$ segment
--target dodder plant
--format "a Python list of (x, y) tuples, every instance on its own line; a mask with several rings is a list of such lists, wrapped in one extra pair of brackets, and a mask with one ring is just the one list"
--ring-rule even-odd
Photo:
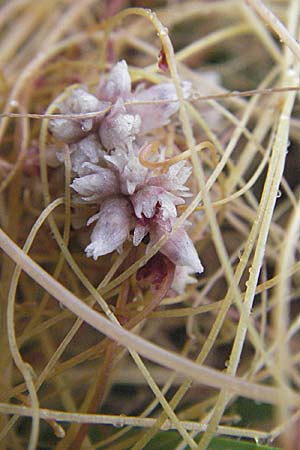
[[(299, 298), (297, 272), (299, 210), (296, 148), (299, 141), (299, 122), (293, 111), (299, 82), (299, 46), (296, 42), (300, 8), (298, 1), (270, 2), (270, 10), (260, 0), (248, 0), (251, 9), (238, 0), (181, 2), (162, 6), (156, 14), (145, 8), (121, 9), (119, 2), (67, 1), (40, 2), (12, 0), (1, 7), (1, 90), (3, 109), (0, 128), (1, 144), (0, 246), (3, 250), (1, 272), (1, 440), (4, 448), (95, 448), (201, 448), (264, 448), (280, 435), (279, 445), (287, 449), (295, 449), (299, 399)], [(161, 21), (168, 26), (176, 49), (175, 53), (166, 27)], [(241, 397), (257, 401), (244, 404)], [(268, 23), (268, 29), (254, 11)]]

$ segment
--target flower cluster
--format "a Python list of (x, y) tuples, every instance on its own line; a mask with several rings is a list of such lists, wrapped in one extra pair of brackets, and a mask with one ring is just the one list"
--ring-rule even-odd
[[(78, 201), (99, 205), (99, 212), (88, 220), (87, 225), (95, 223), (91, 236), (91, 241), (84, 251), (95, 259), (116, 250), (121, 252), (123, 243), (132, 235), (133, 246), (138, 246), (146, 236), (149, 248), (164, 235), (171, 232), (177, 213), (177, 206), (185, 203), (184, 197), (190, 195), (185, 184), (191, 173), (191, 167), (187, 166), (185, 161), (176, 162), (167, 169), (152, 168), (142, 164), (140, 156), (144, 148), (155, 139), (153, 131), (169, 123), (171, 117), (179, 108), (174, 83), (164, 83), (148, 87), (141, 84), (133, 91), (126, 61), (120, 61), (102, 78), (94, 96), (84, 86), (73, 90), (70, 96), (59, 105), (60, 112), (67, 114), (79, 114), (97, 112), (96, 118), (78, 118), (52, 119), (49, 123), (49, 129), (56, 139), (69, 145), (72, 169), (74, 176), (71, 186)], [(160, 251), (176, 265), (177, 277), (177, 291), (182, 291), (183, 284), (191, 281), (190, 273), (204, 271), (192, 241), (183, 226), (171, 235)], [(164, 148), (160, 147), (157, 153), (158, 161), (164, 161)], [(182, 87), (186, 93), (190, 86), (186, 83)]]

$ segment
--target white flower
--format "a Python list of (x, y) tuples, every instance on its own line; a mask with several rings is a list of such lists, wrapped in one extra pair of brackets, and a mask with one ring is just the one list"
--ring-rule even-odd
[[(169, 123), (172, 116), (178, 111), (179, 103), (173, 83), (165, 83), (148, 87), (139, 84), (133, 93), (131, 89), (131, 81), (126, 62), (122, 61), (114, 66), (107, 75), (103, 76), (97, 90), (97, 98), (82, 87), (74, 89), (69, 97), (58, 106), (61, 113), (70, 114), (100, 112), (96, 119), (54, 119), (49, 122), (49, 129), (57, 139), (69, 145), (72, 170), (77, 175), (71, 185), (79, 202), (98, 204), (100, 208), (98, 213), (89, 219), (88, 224), (95, 223), (91, 236), (91, 241), (85, 250), (87, 256), (96, 259), (113, 251), (122, 251), (122, 245), (133, 232), (133, 245), (137, 246), (147, 237), (149, 242), (148, 249), (167, 233), (171, 233), (177, 214), (177, 206), (185, 203), (184, 197), (191, 195), (186, 184), (192, 169), (183, 160), (167, 168), (159, 167), (153, 169), (142, 164), (139, 153), (153, 137), (147, 134)], [(176, 267), (177, 280), (172, 285), (177, 292), (183, 292), (185, 284), (195, 281), (188, 275), (192, 272), (202, 272), (203, 268), (193, 243), (183, 226), (172, 234), (160, 250)], [(155, 157), (161, 162), (165, 160), (165, 154), (162, 146)], [(190, 88), (189, 83), (183, 83), (184, 95), (188, 95)], [(62, 154), (57, 152), (58, 159), (63, 160)]]
[(134, 145), (130, 151), (126, 151), (120, 148), (113, 152), (112, 155), (106, 155), (105, 158), (106, 161), (119, 172), (121, 191), (123, 194), (132, 195), (135, 191), (138, 185), (143, 185), (146, 181), (149, 170), (146, 167), (141, 165), (138, 158), (135, 154), (136, 147)]
[[(100, 144), (98, 137), (95, 133), (91, 133), (86, 137), (75, 143), (69, 145), (70, 156), (71, 162), (72, 171), (76, 173), (81, 174), (81, 169), (84, 163), (89, 162), (94, 164), (98, 164), (102, 160), (104, 160), (105, 153)], [(61, 151), (56, 154), (57, 158), (60, 162), (64, 162), (64, 155)]]
[(173, 83), (164, 83), (144, 89), (138, 90), (131, 97), (132, 102), (146, 102), (139, 105), (132, 104), (127, 106), (127, 111), (133, 114), (138, 114), (141, 119), (141, 124), (140, 133), (145, 134), (157, 128), (159, 128), (169, 123), (170, 117), (178, 111), (179, 107), (175, 87)]
[[(103, 202), (99, 214), (93, 217), (92, 221), (98, 220), (91, 238), (91, 244), (87, 248), (87, 256), (93, 256), (96, 260), (97, 255), (109, 253), (109, 249), (115, 250), (118, 246), (112, 237), (115, 232), (117, 243), (126, 239), (130, 230), (133, 230), (133, 245), (137, 247), (148, 233), (150, 238), (149, 248), (165, 234), (172, 231), (173, 222), (177, 216), (177, 206), (185, 203), (182, 195), (188, 195), (188, 188), (184, 185), (191, 173), (191, 169), (185, 166), (185, 162), (180, 162), (170, 167), (166, 173), (157, 174), (141, 165), (133, 150), (118, 149), (110, 155), (105, 155), (104, 159), (108, 164), (110, 168), (105, 168), (89, 163), (83, 163), (81, 170), (81, 176), (75, 179), (72, 184), (72, 188), (81, 196), (82, 201), (99, 202), (106, 197), (112, 197), (121, 192), (125, 197), (114, 199), (112, 204), (108, 198)], [(186, 266), (192, 271), (201, 273), (203, 269), (194, 245), (182, 226), (175, 234), (171, 236), (161, 249), (161, 253), (168, 257), (176, 266)], [(113, 244), (103, 244), (107, 226), (107, 217), (115, 224), (107, 241)], [(120, 234), (121, 227), (125, 232)]]
[(150, 225), (147, 221), (143, 220), (138, 220), (136, 223), (134, 230), (133, 237), (133, 244), (134, 246), (138, 246), (146, 235), (149, 233), (150, 229)]
[(164, 220), (177, 216), (177, 212), (176, 205), (184, 204), (184, 200), (176, 196), (171, 193), (166, 191), (162, 188), (157, 186), (146, 185), (139, 190), (133, 195), (131, 200), (134, 207), (135, 213), (138, 218), (144, 216), (147, 218), (152, 218), (156, 214), (160, 216)]
[(194, 277), (190, 276), (194, 271), (191, 267), (185, 266), (176, 266), (175, 270), (174, 277), (171, 287), (171, 288), (179, 294), (184, 294), (185, 290), (187, 284), (195, 284), (197, 281)]
[[(201, 263), (197, 252), (192, 241), (183, 227), (182, 227), (173, 234), (170, 237), (165, 244), (161, 247), (160, 251), (166, 256), (177, 266), (186, 266), (190, 268), (195, 272), (202, 273), (204, 269)], [(157, 226), (154, 231), (151, 237), (151, 241), (149, 245), (151, 246), (161, 238), (164, 234), (160, 227)]]
[[(111, 70), (108, 75), (101, 80), (97, 92), (98, 98), (105, 101), (110, 101), (115, 105), (113, 109), (103, 121), (100, 128), (99, 133), (100, 138), (104, 146), (108, 149), (113, 149), (120, 145), (123, 146), (130, 141), (131, 143), (137, 134), (142, 135), (146, 134), (169, 123), (170, 117), (179, 110), (179, 105), (174, 83), (164, 83), (146, 88), (139, 85), (133, 94), (131, 91), (131, 82), (126, 61), (119, 61)], [(187, 97), (190, 91), (190, 82), (183, 83), (184, 96)], [(142, 104), (134, 104), (140, 102)]]
[(179, 191), (177, 195), (186, 196), (190, 196), (190, 193), (188, 193), (189, 189), (185, 184), (190, 175), (192, 171), (192, 167), (187, 167), (185, 161), (179, 161), (178, 163), (171, 165), (166, 173), (149, 179), (149, 184), (162, 187), (166, 190), (175, 191)]
[(95, 226), (91, 235), (91, 243), (86, 247), (85, 252), (88, 257), (92, 256), (95, 260), (100, 256), (113, 252), (115, 250), (121, 251), (122, 245), (126, 240), (132, 226), (133, 220), (133, 215), (131, 206), (128, 200), (123, 197), (108, 199), (103, 202), (99, 213), (88, 220), (88, 225), (97, 220), (96, 226)]
[(102, 145), (108, 150), (112, 150), (120, 148), (127, 149), (132, 149), (132, 144), (140, 130), (141, 120), (138, 115), (127, 114), (124, 106), (121, 101), (113, 107), (111, 111), (103, 120), (99, 129), (99, 135)]
[(81, 168), (81, 176), (73, 180), (71, 186), (80, 196), (83, 201), (88, 202), (98, 202), (106, 197), (114, 195), (119, 192), (119, 183), (116, 174), (108, 168), (104, 168), (91, 163), (84, 163)]
[(49, 122), (49, 129), (55, 138), (68, 144), (76, 142), (87, 135), (92, 130), (94, 122), (98, 121), (100, 117), (104, 115), (111, 104), (107, 102), (100, 101), (93, 95), (88, 92), (82, 87), (74, 89), (69, 97), (58, 105), (60, 113), (65, 114), (82, 114), (92, 112), (100, 112), (96, 120), (92, 118), (84, 119), (51, 119)]
[(66, 143), (72, 143), (77, 141), (81, 139), (86, 133), (81, 127), (80, 123), (74, 120), (68, 119), (51, 119), (49, 122), (49, 129), (52, 134), (57, 140), (62, 141)]
[(94, 164), (98, 164), (104, 158), (105, 153), (100, 144), (97, 136), (94, 132), (85, 138), (76, 143), (70, 145), (72, 171), (80, 173), (81, 168), (84, 162), (89, 162)]
[(97, 95), (101, 100), (108, 101), (115, 103), (119, 97), (126, 99), (130, 95), (131, 89), (131, 79), (128, 71), (128, 67), (126, 61), (122, 60), (113, 66), (106, 78), (102, 78), (97, 89)]
[[(77, 113), (85, 113), (90, 112), (97, 111), (100, 105), (103, 105), (103, 102), (100, 102), (97, 97), (88, 92), (87, 89), (82, 86), (73, 90), (71, 96), (67, 97), (65, 101), (61, 103), (60, 108), (61, 112), (66, 113), (70, 112)], [(111, 104), (106, 102), (105, 104), (107, 105)]]

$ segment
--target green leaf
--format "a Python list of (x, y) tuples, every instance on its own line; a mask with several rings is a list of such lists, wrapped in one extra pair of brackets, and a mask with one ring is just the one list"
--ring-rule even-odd
[(238, 440), (236, 439), (220, 438), (217, 438), (213, 439), (210, 445), (209, 450), (279, 450), (278, 448), (270, 447), (265, 445), (261, 445), (254, 443), (243, 441)]
[[(209, 450), (281, 450), (277, 448), (265, 445), (261, 445), (254, 443), (246, 441), (242, 441), (238, 439), (230, 438), (214, 438), (209, 446)], [(174, 450), (181, 440), (181, 439), (177, 432), (173, 431), (167, 431), (158, 433), (145, 448), (145, 450)], [(197, 441), (201, 439), (199, 438)], [(188, 448), (184, 449), (188, 450)]]
[(269, 423), (272, 419), (274, 412), (274, 407), (271, 405), (263, 403), (259, 403), (249, 399), (239, 397), (232, 407), (228, 410), (228, 414), (237, 414), (241, 419), (238, 424), (240, 428), (241, 427), (248, 428), (246, 427), (256, 428), (256, 426), (265, 423)]

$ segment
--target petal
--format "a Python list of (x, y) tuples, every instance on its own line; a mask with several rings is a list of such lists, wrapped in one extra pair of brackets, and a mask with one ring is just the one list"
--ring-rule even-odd
[(137, 223), (134, 230), (133, 239), (133, 244), (134, 246), (138, 246), (143, 239), (147, 234), (149, 231), (149, 226), (146, 224), (144, 225), (140, 223)]
[(158, 186), (145, 186), (139, 190), (132, 196), (131, 200), (134, 207), (135, 213), (138, 218), (144, 216), (147, 218), (152, 218), (155, 214), (162, 219), (166, 220), (172, 217), (177, 217), (177, 212), (176, 205), (184, 204), (184, 200), (166, 191), (162, 188)]
[(185, 203), (185, 201), (181, 198), (172, 194), (172, 193), (165, 191), (159, 197), (160, 208), (159, 212), (159, 216), (164, 220), (177, 217), (177, 212), (176, 205), (180, 205)]
[(131, 199), (134, 209), (135, 213), (138, 218), (147, 217), (145, 218), (150, 218), (154, 216), (156, 211), (156, 207), (158, 202), (159, 196), (163, 191), (162, 189), (156, 186), (146, 186), (139, 190), (133, 195)]
[(74, 144), (70, 145), (72, 171), (80, 173), (82, 166), (85, 162), (89, 162), (95, 164), (99, 163), (100, 160), (103, 159), (105, 154), (101, 147), (97, 134), (94, 133), (89, 135), (85, 138)]
[(186, 167), (186, 161), (179, 161), (178, 163), (171, 165), (167, 173), (168, 178), (173, 190), (187, 189), (184, 185), (190, 176), (192, 171), (192, 167)]
[(106, 102), (100, 101), (97, 97), (90, 93), (83, 87), (78, 88), (73, 90), (70, 96), (66, 98), (66, 100), (59, 105), (59, 108), (62, 113), (84, 113), (100, 111), (104, 111), (110, 106), (111, 102)]
[(81, 139), (86, 135), (86, 131), (82, 129), (80, 123), (70, 119), (65, 119), (62, 118), (58, 119), (50, 119), (48, 127), (51, 133), (57, 140), (62, 141), (69, 144), (73, 143)]
[(118, 148), (131, 148), (133, 142), (139, 132), (141, 121), (140, 117), (136, 115), (127, 114), (124, 107), (119, 102), (104, 119), (101, 124), (99, 130), (99, 135), (102, 145), (108, 150), (112, 150)]
[(107, 101), (115, 102), (120, 97), (126, 99), (129, 95), (131, 91), (131, 81), (126, 61), (123, 60), (114, 65), (111, 70), (104, 80), (100, 82), (97, 91), (97, 95), (99, 99)]
[(159, 217), (155, 217), (155, 224), (161, 229), (163, 233), (170, 233), (172, 230), (172, 222), (170, 218), (166, 220), (163, 220), (161, 217), (157, 216)]
[(49, 129), (56, 139), (60, 140), (67, 143), (72, 143), (76, 142), (87, 135), (88, 132), (92, 129), (94, 122), (105, 115), (108, 108), (111, 104), (106, 102), (101, 102), (95, 96), (91, 94), (85, 89), (81, 87), (73, 90), (71, 94), (65, 101), (61, 102), (58, 106), (60, 113), (67, 114), (82, 114), (92, 112), (98, 112), (97, 119), (90, 118), (84, 119), (51, 119), (49, 122)]
[(98, 220), (91, 235), (91, 243), (86, 247), (85, 252), (88, 257), (92, 256), (95, 260), (100, 256), (110, 253), (122, 246), (127, 238), (133, 223), (132, 210), (128, 201), (123, 198), (115, 198), (104, 201), (101, 207)]
[(134, 154), (134, 145), (131, 152), (118, 148), (109, 155), (105, 155), (105, 159), (113, 170), (117, 169), (120, 182), (121, 192), (125, 195), (132, 195), (135, 191), (138, 185), (141, 185), (145, 183), (148, 173), (148, 169), (140, 164), (138, 157)]
[(118, 148), (118, 149), (112, 152), (111, 155), (107, 154), (105, 155), (105, 159), (113, 169), (117, 169), (120, 173), (123, 171), (128, 159), (128, 157), (127, 152), (122, 149)]
[(138, 157), (133, 154), (129, 154), (127, 162), (121, 174), (121, 181), (124, 187), (121, 191), (125, 194), (132, 195), (135, 191), (138, 185), (144, 184), (146, 180), (148, 172), (148, 169), (140, 164)]
[[(114, 172), (109, 169), (103, 168), (95, 165), (96, 169), (95, 172), (74, 179), (71, 185), (72, 188), (81, 196), (82, 200), (91, 202), (92, 201), (98, 201), (108, 196), (117, 194), (119, 191), (119, 186), (117, 178)], [(86, 165), (90, 163), (85, 163)]]
[(194, 272), (193, 271), (190, 267), (184, 266), (176, 266), (175, 270), (174, 277), (171, 287), (174, 290), (179, 294), (184, 294), (186, 287), (187, 284), (194, 284), (198, 281), (193, 277), (189, 275)]
[[(195, 272), (202, 273), (204, 269), (200, 261), (199, 257), (192, 241), (184, 229), (185, 228), (181, 228), (175, 232), (161, 248), (160, 251), (170, 259), (175, 265), (182, 266), (187, 266), (194, 270)], [(157, 227), (155, 231), (154, 241), (157, 241), (164, 233)]]
[(190, 175), (192, 171), (192, 167), (185, 167), (186, 161), (179, 161), (179, 162), (170, 166), (166, 174), (164, 174), (154, 177), (149, 180), (149, 184), (161, 186), (165, 189), (169, 191), (181, 191), (180, 194), (185, 196), (187, 195), (185, 191), (188, 191), (189, 189), (185, 184)]
[(144, 104), (127, 106), (127, 111), (132, 114), (138, 114), (141, 118), (141, 124), (140, 133), (145, 134), (154, 129), (159, 128), (169, 123), (170, 116), (177, 112), (179, 107), (177, 96), (174, 84), (170, 83), (163, 83), (158, 85), (152, 86), (149, 88), (137, 91), (132, 96), (132, 100), (135, 102), (141, 102), (162, 101), (162, 104)]
[(100, 212), (97, 213), (89, 218), (86, 224), (88, 226), (98, 220), (100, 216)]

